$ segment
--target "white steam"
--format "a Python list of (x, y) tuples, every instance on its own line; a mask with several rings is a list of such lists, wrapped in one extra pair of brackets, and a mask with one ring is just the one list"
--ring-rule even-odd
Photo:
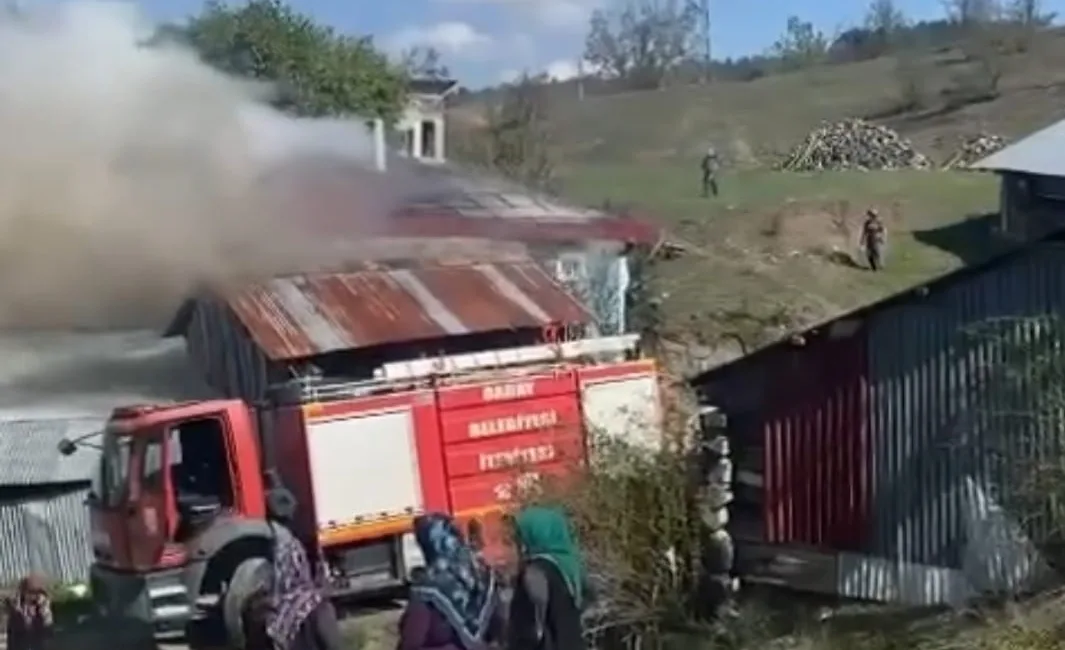
[[(193, 53), (175, 46), (143, 46), (152, 29), (132, 5), (97, 2), (64, 2), (0, 16), (0, 326), (96, 326), (160, 322), (194, 283), (221, 282), (326, 262), (316, 256), (314, 243), (301, 234), (298, 200), (286, 184), (262, 181), (267, 174), (310, 158), (343, 158), (357, 174), (374, 175), (364, 163), (372, 160), (373, 141), (361, 120), (296, 120), (263, 105), (263, 87), (232, 79), (202, 64)], [(386, 197), (365, 197), (370, 209), (351, 210), (363, 220), (381, 218)], [(373, 180), (353, 178), (354, 184), (371, 189)]]

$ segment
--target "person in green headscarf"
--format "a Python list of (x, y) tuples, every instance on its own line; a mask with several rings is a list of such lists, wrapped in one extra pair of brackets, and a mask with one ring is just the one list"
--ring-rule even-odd
[(583, 650), (585, 646), (581, 613), (588, 594), (586, 574), (580, 551), (572, 535), (568, 518), (560, 508), (533, 506), (520, 510), (513, 520), (513, 530), (521, 560), (510, 609), (509, 621), (508, 650)]

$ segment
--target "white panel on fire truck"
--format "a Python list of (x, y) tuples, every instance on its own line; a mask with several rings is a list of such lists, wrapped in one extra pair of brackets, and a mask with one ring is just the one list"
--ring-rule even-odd
[(425, 566), (424, 556), (417, 542), (413, 533), (405, 533), (401, 539), (401, 544), (406, 572), (405, 578), (409, 580), (412, 578), (411, 574), (414, 570)]
[(370, 522), (397, 516), (418, 514), (422, 508), (422, 497), (415, 441), (415, 428), (410, 410), (355, 415), (344, 419), (309, 424), (307, 430), (309, 458), (319, 528), (326, 528)]
[(656, 378), (651, 374), (616, 380), (605, 380), (600, 383), (585, 384), (582, 391), (582, 404), (585, 420), (590, 431), (594, 431), (598, 434), (622, 439), (631, 444), (648, 448), (656, 448), (660, 446), (662, 438)]

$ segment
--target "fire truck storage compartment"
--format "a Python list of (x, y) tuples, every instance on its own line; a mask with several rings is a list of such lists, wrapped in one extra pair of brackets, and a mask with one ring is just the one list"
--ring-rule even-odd
[(501, 542), (497, 511), (515, 496), (515, 488), (546, 474), (563, 475), (584, 461), (585, 449), (575, 371), (567, 368), (534, 374), (510, 373), (491, 381), (443, 387), (438, 390), (438, 404), (449, 498), (453, 511), (461, 523), (476, 517), (482, 521), (486, 546), (492, 547)]
[(409, 517), (423, 510), (423, 500), (415, 435), (415, 424), (411, 406), (384, 411), (347, 414), (336, 419), (316, 420), (309, 418), (306, 425), (308, 454), (318, 528), (328, 529), (400, 517)]
[(651, 448), (657, 448), (661, 440), (661, 416), (658, 382), (655, 364), (651, 361), (642, 360), (629, 362), (587, 367), (580, 371), (581, 397), (585, 421), (591, 435), (600, 435), (605, 432), (624, 439), (631, 444)]

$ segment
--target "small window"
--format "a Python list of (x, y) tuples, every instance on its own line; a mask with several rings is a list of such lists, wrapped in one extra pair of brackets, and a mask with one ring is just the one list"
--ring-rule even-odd
[(436, 150), (436, 123), (431, 120), (424, 120), (421, 124), (421, 157), (429, 159), (435, 159), (439, 156)]
[(578, 257), (566, 256), (562, 256), (556, 262), (556, 276), (559, 281), (568, 282), (585, 278), (585, 270), (584, 261)]
[(158, 493), (165, 489), (163, 456), (164, 457), (162, 441), (154, 439), (145, 444), (142, 472), (142, 487), (143, 491)]
[(120, 505), (126, 500), (127, 479), (129, 475), (130, 454), (130, 440), (128, 436), (118, 436), (109, 431), (104, 433), (98, 478), (93, 487), (92, 495), (101, 500), (103, 504), (109, 507), (115, 507)]
[(224, 425), (220, 419), (211, 417), (184, 421), (170, 430), (172, 443), (169, 471), (179, 500), (190, 497), (216, 497), (223, 506), (230, 507), (234, 504), (234, 496), (229, 474), (229, 466)]

